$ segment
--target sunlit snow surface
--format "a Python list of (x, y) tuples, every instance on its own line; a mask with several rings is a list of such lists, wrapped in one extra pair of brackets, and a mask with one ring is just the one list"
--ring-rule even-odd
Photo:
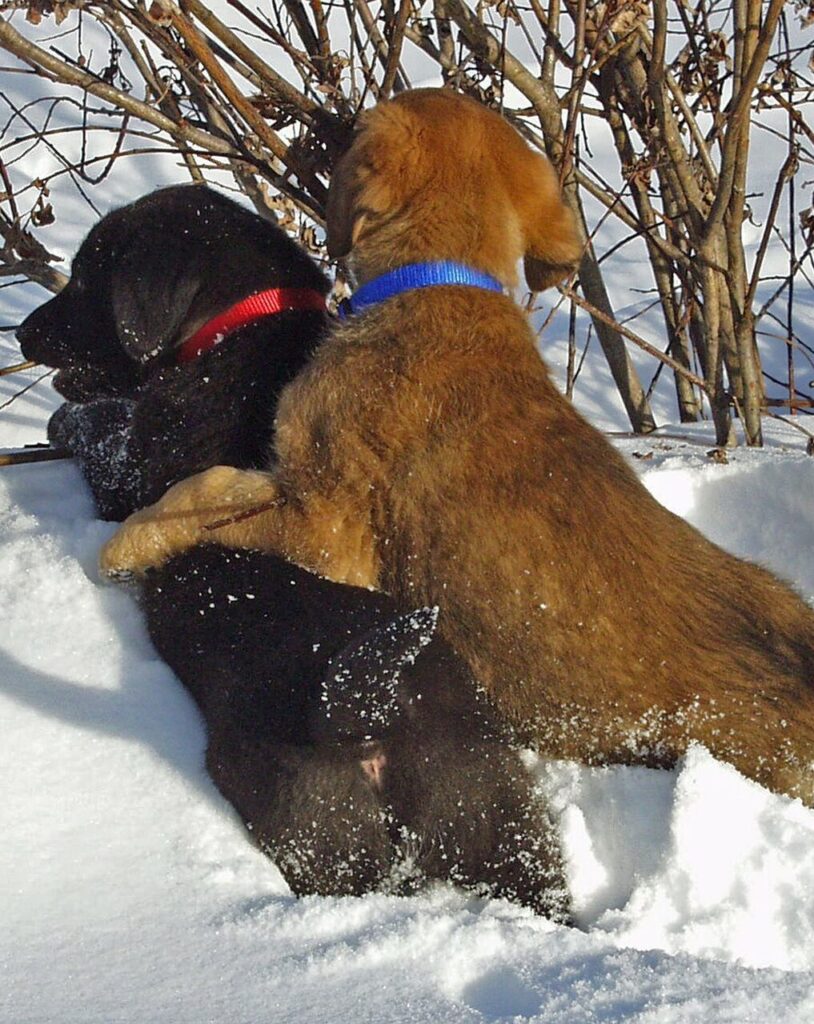
[[(203, 767), (204, 733), (193, 703), (153, 652), (130, 594), (95, 580), (95, 553), (113, 528), (96, 520), (89, 494), (70, 462), (0, 469), (0, 780), (0, 1020), (3, 1024), (292, 1023), (307, 1024), (532, 1021), (577, 1024), (583, 1021), (691, 1022), (814, 1021), (814, 812), (760, 789), (698, 747), (676, 773), (632, 769), (589, 770), (570, 764), (532, 765), (561, 819), (580, 929), (555, 927), (508, 903), (481, 901), (441, 886), (414, 898), (293, 899), (276, 868), (249, 844), (238, 820), (210, 783)], [(708, 429), (667, 428), (657, 439), (618, 441), (655, 495), (731, 550), (766, 563), (814, 597), (814, 460), (804, 455), (802, 435), (772, 423), (766, 450), (733, 452), (726, 466), (710, 461)], [(8, 448), (39, 440), (57, 399), (45, 381), (3, 412), (1, 443)], [(0, 380), (0, 402), (24, 384), (17, 376)], [(20, 358), (10, 338), (0, 345), (0, 364)]]

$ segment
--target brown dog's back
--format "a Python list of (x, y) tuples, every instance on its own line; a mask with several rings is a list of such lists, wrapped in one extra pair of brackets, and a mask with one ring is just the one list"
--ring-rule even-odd
[[(441, 604), (443, 631), (497, 703), (540, 749), (557, 757), (671, 764), (693, 738), (771, 788), (814, 797), (805, 766), (814, 753), (814, 614), (799, 597), (764, 570), (731, 557), (656, 502), (605, 438), (584, 421), (552, 386), (523, 313), (503, 295), (439, 288), (402, 296), (339, 329), (310, 370), (285, 393), (277, 450), (307, 489), (348, 474), (370, 495), (372, 532), (379, 539), (380, 585), (403, 602)], [(319, 461), (307, 456), (318, 444)]]

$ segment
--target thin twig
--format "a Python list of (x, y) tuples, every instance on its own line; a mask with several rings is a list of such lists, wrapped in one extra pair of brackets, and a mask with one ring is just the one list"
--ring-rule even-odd
[(50, 369), (31, 382), (0, 405), (0, 410), (5, 409), (42, 381), (57, 371)]
[(752, 307), (760, 280), (760, 273), (767, 250), (785, 185), (797, 171), (799, 164), (796, 151), (792, 148), (783, 164), (776, 181), (763, 233), (754, 262), (751, 278), (745, 300), (745, 308)]
[(41, 70), (58, 82), (76, 86), (103, 99), (166, 132), (174, 138), (192, 143), (210, 152), (228, 156), (241, 156), (231, 143), (183, 122), (176, 122), (151, 106), (120, 90), (101, 81), (96, 77), (61, 60), (25, 38), (5, 19), (0, 16), (0, 45), (27, 63)]
[(204, 531), (213, 531), (254, 517), (266, 511), (286, 505), (286, 499), (282, 496), (269, 501), (250, 507), (226, 517), (214, 521), (203, 526)]
[(6, 367), (0, 368), (0, 377), (6, 376), (15, 373), (24, 371), (40, 365), (35, 361), (28, 360), (24, 362)]
[(767, 410), (766, 415), (771, 418), (776, 419), (794, 428), (805, 435), (809, 438), (809, 454), (814, 454), (814, 450), (812, 450), (812, 444), (814, 441), (814, 433), (803, 427), (797, 419), (793, 420)]
[(781, 398), (768, 398), (764, 400), (764, 406), (769, 407), (788, 407), (792, 409), (799, 409), (814, 408), (814, 400), (810, 399), (801, 399), (789, 396)]
[(394, 86), (399, 69), (407, 21), (412, 9), (412, 0), (402, 0), (400, 5), (389, 43), (389, 49), (386, 68), (380, 91), (381, 98), (388, 98)]
[(69, 459), (73, 457), (71, 453), (63, 450), (47, 448), (38, 449), (34, 447), (30, 450), (0, 454), (0, 467)]
[(605, 323), (652, 356), (665, 364), (675, 373), (679, 374), (706, 392), (708, 384), (701, 378), (634, 332), (600, 310), (591, 303), (580, 296), (571, 288), (560, 286), (558, 290), (563, 294), (570, 298), (593, 317)]

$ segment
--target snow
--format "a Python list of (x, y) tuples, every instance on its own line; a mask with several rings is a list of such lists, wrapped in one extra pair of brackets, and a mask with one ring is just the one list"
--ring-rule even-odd
[[(94, 570), (98, 548), (114, 527), (96, 520), (89, 493), (71, 462), (0, 469), (0, 694), (2, 806), (0, 857), (0, 1020), (5, 1024), (205, 1024), (412, 1022), (682, 1022), (814, 1021), (814, 810), (770, 794), (694, 747), (675, 773), (633, 768), (588, 769), (569, 763), (530, 763), (561, 821), (578, 928), (559, 927), (505, 902), (481, 900), (440, 885), (409, 899), (373, 894), (360, 899), (292, 898), (276, 867), (251, 846), (240, 822), (204, 773), (204, 729), (192, 702), (150, 646), (138, 609), (126, 590), (100, 583)], [(764, 451), (737, 450), (723, 466), (706, 457), (713, 439), (707, 426), (667, 428), (654, 438), (618, 441), (654, 495), (732, 551), (767, 563), (814, 597), (814, 465), (798, 432), (771, 422)], [(58, 398), (44, 381), (2, 411), (0, 443), (9, 449), (40, 440)], [(26, 382), (17, 376), (0, 379), (0, 404)], [(12, 338), (0, 342), (0, 365), (19, 360)]]
[(698, 746), (690, 749), (678, 774), (631, 768), (590, 772), (573, 765), (557, 766), (557, 772), (570, 786), (555, 795), (565, 805), (562, 818), (578, 922), (585, 928), (607, 932), (619, 946), (692, 954), (754, 966), (810, 971), (814, 963), (811, 951), (814, 922), (812, 903), (802, 896), (814, 890), (814, 814), (798, 802), (771, 795)]

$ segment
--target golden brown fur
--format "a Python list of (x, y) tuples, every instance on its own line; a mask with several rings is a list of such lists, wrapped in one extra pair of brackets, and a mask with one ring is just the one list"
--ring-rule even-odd
[[(258, 502), (275, 501), (271, 509), (208, 534), (222, 543), (277, 551), (334, 579), (379, 587), (414, 605), (441, 604), (443, 630), (503, 711), (547, 754), (584, 760), (671, 764), (693, 738), (768, 787), (814, 801), (814, 611), (770, 574), (724, 553), (654, 501), (610, 444), (581, 418), (550, 382), (523, 312), (505, 295), (443, 286), (401, 295), (336, 328), (307, 369), (285, 390), (279, 406), (274, 469), (270, 475), (218, 468), (179, 484), (157, 505), (133, 517), (102, 553), (107, 571), (139, 569), (203, 538), (207, 521)], [(511, 285), (521, 255), (530, 282), (539, 287), (560, 278), (579, 256), (576, 238), (551, 169), (499, 117), (467, 99), (433, 89), (403, 94), (366, 115), (356, 140), (336, 171), (328, 211), (329, 247), (334, 255), (351, 254), (360, 282), (414, 260), (448, 258), (466, 261)]]

